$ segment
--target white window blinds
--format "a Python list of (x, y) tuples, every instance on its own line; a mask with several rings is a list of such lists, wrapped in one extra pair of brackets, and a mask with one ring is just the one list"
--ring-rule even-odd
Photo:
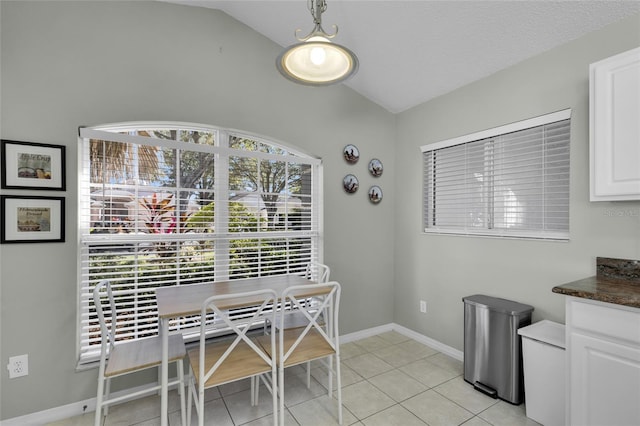
[[(288, 149), (282, 145), (253, 136), (223, 129), (185, 125), (149, 124), (131, 124), (104, 128), (80, 128), (79, 300), (80, 362), (95, 360), (100, 339), (97, 318), (92, 299), (93, 288), (102, 279), (111, 279), (119, 318), (118, 339), (137, 339), (158, 333), (158, 323), (154, 289), (161, 286), (180, 285), (292, 273), (304, 274), (308, 262), (320, 260), (320, 160)], [(170, 324), (170, 329), (186, 331), (198, 325), (193, 318), (182, 318)]]
[(570, 109), (467, 136), (422, 147), (424, 164), (423, 201), (424, 232), (564, 240), (569, 239), (569, 187)]

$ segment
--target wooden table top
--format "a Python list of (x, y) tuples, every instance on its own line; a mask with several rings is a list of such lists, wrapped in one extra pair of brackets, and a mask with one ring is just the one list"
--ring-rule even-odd
[[(215, 295), (226, 295), (266, 289), (272, 289), (280, 297), (288, 287), (315, 283), (302, 276), (290, 274), (292, 275), (269, 276), (264, 277), (216, 282), (209, 283), (162, 287), (156, 289), (156, 297), (158, 309), (158, 316), (162, 319), (198, 314), (205, 299)], [(229, 309), (253, 305), (252, 300), (237, 298), (239, 299), (228, 299), (223, 306), (219, 305), (222, 309)], [(316, 289), (312, 291), (297, 293), (296, 296), (302, 298), (324, 294)]]

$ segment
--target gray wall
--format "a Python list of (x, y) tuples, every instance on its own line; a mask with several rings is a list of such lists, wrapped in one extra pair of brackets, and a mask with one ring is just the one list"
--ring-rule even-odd
[[(275, 59), (281, 48), (219, 11), (151, 2), (1, 2), (1, 138), (67, 145), (67, 192), (6, 191), (2, 194), (64, 195), (67, 203), (66, 243), (1, 245), (0, 391), (0, 419), (7, 419), (95, 397), (97, 370), (76, 371), (76, 308), (77, 126), (129, 121), (156, 120), (196, 122), (241, 129), (281, 141), (323, 158), (324, 172), (325, 261), (332, 266), (332, 277), (342, 283), (344, 308), (341, 313), (342, 334), (393, 322), (393, 230), (395, 117), (344, 86), (313, 88), (295, 85), (282, 78), (275, 69)], [(371, 205), (365, 194), (374, 181), (366, 171), (369, 158), (380, 158), (385, 166), (385, 174), (374, 182), (382, 186), (386, 198), (378, 205)], [(10, 356), (29, 354), (29, 376), (10, 380), (5, 366)], [(342, 189), (342, 177), (353, 172), (362, 180), (360, 192), (348, 196)], [(358, 164), (351, 166), (342, 159), (342, 148), (350, 142), (359, 146), (362, 158)]]
[[(533, 320), (546, 319), (564, 323), (564, 297), (551, 292), (553, 286), (594, 275), (596, 256), (640, 259), (640, 202), (589, 202), (588, 65), (594, 61), (640, 46), (640, 14), (579, 39), (398, 115), (396, 147), (395, 321), (400, 324), (463, 351), (463, 297), (475, 294), (485, 294), (519, 301), (535, 306)], [(420, 146), (555, 111), (572, 107), (571, 149), (570, 242), (551, 242), (429, 235), (423, 234), (421, 225), (422, 173)], [(419, 314), (419, 299), (427, 300), (427, 314)]]

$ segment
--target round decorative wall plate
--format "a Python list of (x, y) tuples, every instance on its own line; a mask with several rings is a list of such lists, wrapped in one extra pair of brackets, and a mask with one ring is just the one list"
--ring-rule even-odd
[(359, 182), (356, 176), (352, 174), (349, 174), (344, 177), (343, 182), (343, 187), (345, 191), (346, 192), (351, 194), (356, 192), (357, 191), (359, 186)]
[(354, 145), (350, 144), (344, 147), (343, 151), (343, 155), (347, 163), (354, 164), (358, 162), (360, 156), (358, 148)]
[(382, 200), (383, 196), (381, 188), (378, 186), (371, 186), (368, 192), (369, 199), (372, 203), (376, 204), (380, 202)]
[(377, 159), (373, 158), (369, 163), (368, 168), (372, 176), (377, 177), (381, 176), (383, 172), (383, 165), (381, 161)]

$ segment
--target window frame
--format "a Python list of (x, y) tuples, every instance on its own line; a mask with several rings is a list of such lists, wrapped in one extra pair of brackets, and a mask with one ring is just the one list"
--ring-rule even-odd
[[(570, 175), (570, 145), (571, 109), (567, 108), (547, 114), (449, 139), (421, 146), (423, 163), (422, 202), (422, 234), (439, 234), (457, 236), (475, 236), (489, 238), (501, 238), (535, 240), (569, 241), (569, 233)], [(456, 228), (452, 228), (433, 226), (428, 226), (429, 216), (428, 211), (433, 205), (429, 200), (427, 181), (435, 179), (434, 175), (429, 175), (426, 165), (426, 155), (433, 155), (439, 150), (459, 146), (468, 146), (473, 143), (480, 143), (484, 141), (492, 144), (494, 139), (516, 132), (560, 122), (568, 119), (569, 134), (566, 141), (567, 153), (567, 176), (568, 187), (566, 196), (567, 208), (567, 230), (555, 232), (546, 230), (520, 230), (507, 232), (500, 228), (494, 229), (488, 226), (474, 228), (467, 226)], [(488, 198), (483, 204), (486, 209), (491, 210), (490, 217), (495, 211), (492, 198)], [(490, 154), (490, 161), (485, 157), (485, 166), (495, 158)], [(491, 164), (490, 169), (500, 168), (499, 164)], [(492, 220), (488, 217), (485, 222)]]
[[(214, 186), (208, 190), (214, 193), (216, 229), (223, 229), (212, 238), (216, 241), (225, 241), (254, 239), (261, 241), (265, 239), (274, 239), (286, 242), (296, 238), (308, 239), (311, 261), (323, 262), (323, 169), (321, 159), (292, 146), (273, 139), (243, 131), (193, 123), (175, 122), (126, 122), (79, 128), (78, 149), (78, 251), (77, 320), (77, 346), (78, 366), (91, 365), (98, 359), (100, 345), (92, 345), (89, 330), (95, 311), (90, 294), (93, 282), (83, 282), (88, 275), (83, 269), (83, 251), (86, 260), (88, 255), (87, 242), (99, 242), (102, 237), (90, 234), (91, 219), (90, 192), (92, 184), (86, 167), (90, 163), (88, 148), (92, 139), (144, 145), (174, 147), (182, 141), (157, 139), (138, 135), (128, 135), (117, 132), (138, 129), (186, 130), (215, 133), (214, 145), (186, 145), (178, 150), (210, 152), (214, 155)], [(233, 233), (226, 226), (229, 222), (231, 195), (229, 176), (229, 158), (234, 155), (243, 158), (252, 158), (256, 160), (258, 175), (262, 161), (277, 161), (309, 167), (310, 172), (309, 219), (309, 231), (298, 227), (296, 231), (282, 230), (263, 230), (259, 227), (252, 232)], [(224, 281), (235, 278), (230, 276), (229, 252), (227, 247), (226, 257), (216, 252), (211, 275), (213, 281)], [(232, 137), (249, 140), (284, 151), (284, 155), (258, 151), (252, 151), (232, 148), (228, 146)], [(126, 239), (135, 242), (146, 237), (129, 233)], [(113, 241), (109, 234), (105, 234), (104, 241)], [(140, 320), (138, 314), (132, 324), (137, 324)], [(180, 235), (168, 235), (170, 241)], [(216, 250), (225, 247), (223, 243), (216, 246)], [(182, 330), (190, 336), (190, 329)], [(255, 263), (262, 265), (261, 260)], [(257, 189), (256, 194), (262, 193)]]

